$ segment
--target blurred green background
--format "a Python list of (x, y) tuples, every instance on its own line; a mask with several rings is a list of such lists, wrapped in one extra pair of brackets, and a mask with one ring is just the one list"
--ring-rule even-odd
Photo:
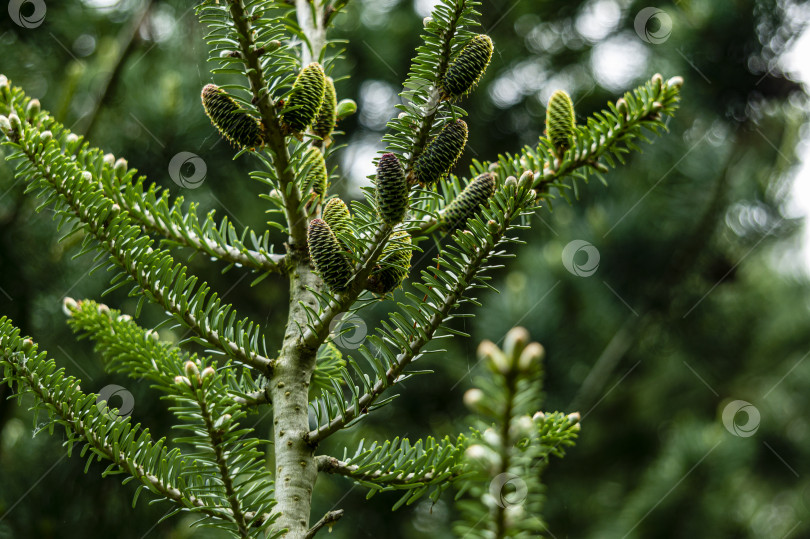
[[(655, 73), (685, 77), (682, 106), (667, 134), (608, 176), (609, 188), (594, 182), (573, 207), (561, 202), (537, 213), (513, 264), (494, 275), (499, 294), (482, 291), (476, 318), (455, 322), (474, 337), (442, 342), (448, 353), (425, 360), (437, 374), (408, 381), (400, 398), (358, 427), (323, 444), (321, 450), (338, 455), (361, 439), (451, 434), (464, 428), (461, 399), (476, 368), (475, 348), (480, 339), (500, 340), (511, 326), (524, 325), (547, 348), (546, 408), (583, 414), (581, 440), (563, 461), (554, 461), (545, 474), (550, 537), (810, 537), (810, 390), (810, 293), (801, 217), (801, 165), (810, 138), (806, 86), (786, 69), (785, 53), (793, 49), (810, 16), (806, 3), (780, 0), (684, 0), (679, 2), (484, 0), (482, 25), (495, 41), (496, 53), (478, 92), (463, 104), (470, 114), (471, 137), (464, 160), (486, 159), (534, 142), (543, 131), (544, 103), (556, 88), (572, 94), (580, 121)], [(259, 184), (249, 181), (250, 156), (236, 160), (206, 119), (197, 95), (210, 80), (202, 29), (189, 2), (178, 0), (69, 0), (49, 3), (41, 25), (0, 15), (0, 71), (41, 101), (62, 122), (107, 151), (126, 158), (152, 181), (239, 224), (264, 229), (267, 218)], [(41, 420), (11, 399), (5, 385), (0, 391), (0, 537), (31, 538), (219, 536), (189, 529), (190, 516), (159, 520), (171, 509), (166, 503), (130, 505), (134, 488), (101, 476), (102, 466), (63, 456), (62, 432), (37, 434)], [(61, 298), (101, 298), (107, 275), (88, 256), (76, 259), (81, 237), (59, 243), (50, 209), (37, 212), (6, 161), (0, 162), (0, 311), (31, 335), (91, 392), (118, 383), (135, 395), (134, 418), (159, 434), (172, 435), (168, 405), (145, 383), (104, 374), (89, 342), (77, 342), (65, 325)], [(347, 198), (358, 197), (398, 95), (431, 0), (352, 0), (332, 36), (349, 40), (345, 60), (335, 72), (339, 97), (357, 100), (359, 113), (342, 123), (341, 179), (333, 188)], [(312, 520), (335, 506), (347, 510), (331, 537), (446, 538), (454, 515), (450, 497), (390, 513), (396, 494), (365, 499), (365, 492), (338, 478), (321, 477)], [(286, 285), (276, 275), (251, 288), (251, 275), (196, 256), (189, 266), (258, 322), (269, 338), (280, 337), (287, 305)], [(205, 182), (192, 190), (172, 181), (168, 164), (179, 151), (199, 154), (206, 164)], [(563, 248), (575, 239), (591, 243), (599, 253), (598, 270), (588, 277), (575, 275), (563, 265)], [(362, 316), (369, 332), (391, 305), (382, 301)], [(120, 290), (104, 300), (133, 314), (135, 302)], [(144, 326), (160, 322), (163, 313), (150, 307), (141, 315)], [(269, 432), (268, 417), (256, 415), (258, 432)], [(572, 264), (584, 268), (588, 254), (579, 251)], [(179, 341), (183, 332), (161, 331), (162, 338)], [(22, 16), (33, 16), (34, 4), (26, 3)], [(806, 63), (807, 46), (794, 55)]]

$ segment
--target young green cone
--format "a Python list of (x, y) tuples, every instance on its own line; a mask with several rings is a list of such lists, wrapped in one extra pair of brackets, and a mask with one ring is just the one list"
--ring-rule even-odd
[(416, 178), (422, 185), (431, 186), (448, 174), (463, 153), (467, 140), (468, 131), (466, 123), (462, 120), (457, 120), (448, 124), (428, 145), (416, 161), (414, 168)]
[(384, 248), (379, 263), (372, 272), (367, 282), (366, 289), (374, 293), (382, 295), (389, 293), (398, 288), (407, 276), (410, 268), (412, 253), (410, 246), (412, 242), (409, 234), (404, 231), (396, 231), (391, 236), (388, 243)]
[(328, 224), (324, 220), (315, 218), (311, 221), (308, 230), (308, 239), (310, 256), (316, 270), (323, 280), (332, 291), (339, 292), (345, 290), (352, 276), (352, 267), (348, 255), (341, 246)]
[(311, 63), (298, 75), (281, 116), (281, 121), (287, 134), (303, 132), (313, 123), (321, 107), (324, 97), (326, 83), (323, 68), (317, 63)]
[(309, 170), (304, 180), (303, 185), (304, 192), (307, 193), (311, 191), (320, 196), (324, 195), (328, 186), (328, 173), (325, 161), (322, 152), (316, 148), (310, 147), (307, 151), (304, 161), (304, 166), (309, 166)]
[(453, 100), (461, 98), (474, 90), (490, 62), (493, 51), (493, 44), (488, 35), (480, 34), (472, 38), (450, 64), (440, 83), (441, 90), (444, 98)]
[(351, 219), (351, 215), (348, 206), (339, 198), (332, 198), (325, 204), (322, 214), (322, 218), (329, 226), (336, 236), (343, 235), (351, 233), (351, 229), (349, 224)]
[(329, 138), (335, 126), (336, 120), (337, 99), (334, 84), (331, 78), (327, 77), (325, 80), (325, 90), (323, 100), (312, 128), (313, 133), (322, 139), (322, 141), (318, 141), (318, 145), (329, 145)]
[(404, 171), (396, 155), (392, 153), (386, 153), (379, 159), (375, 184), (377, 207), (378, 213), (386, 224), (393, 226), (403, 220), (408, 208), (408, 186)]
[(496, 186), (496, 178), (494, 174), (490, 173), (485, 173), (478, 176), (469, 183), (462, 191), (440, 214), (440, 218), (443, 226), (448, 229), (453, 230), (457, 228), (464, 227), (468, 219), (474, 216), (480, 211), (479, 206), (487, 203), (487, 200), (494, 194)]
[(573, 104), (567, 93), (561, 90), (557, 90), (552, 95), (549, 101), (546, 114), (546, 132), (547, 136), (559, 154), (560, 154), (570, 147), (575, 128), (575, 117)]
[(244, 148), (252, 148), (261, 146), (262, 142), (261, 133), (261, 127), (259, 121), (241, 110), (235, 100), (223, 90), (214, 84), (208, 84), (202, 89), (201, 97), (205, 112), (209, 117), (213, 124), (228, 141), (236, 146)]

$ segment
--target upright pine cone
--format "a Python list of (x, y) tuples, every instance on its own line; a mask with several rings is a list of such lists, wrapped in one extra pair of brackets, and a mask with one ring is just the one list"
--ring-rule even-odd
[(570, 147), (575, 128), (575, 116), (573, 104), (567, 93), (561, 90), (557, 90), (552, 95), (549, 101), (546, 113), (546, 134), (556, 150), (560, 154)]
[(327, 167), (322, 152), (316, 148), (310, 147), (307, 151), (304, 161), (304, 166), (310, 166), (302, 186), (305, 193), (311, 191), (320, 196), (324, 195), (328, 187), (328, 174)]
[(493, 44), (489, 36), (480, 33), (470, 40), (450, 64), (444, 76), (440, 82), (440, 87), (444, 98), (452, 100), (459, 99), (474, 90), (490, 62), (493, 51)]
[(463, 153), (467, 140), (468, 131), (467, 124), (461, 119), (450, 123), (430, 142), (421, 155), (417, 158), (414, 168), (416, 178), (422, 185), (431, 186), (447, 175)]
[(315, 218), (311, 221), (308, 230), (308, 240), (310, 256), (316, 270), (323, 280), (331, 290), (338, 292), (345, 291), (352, 276), (352, 267), (348, 255), (341, 246), (328, 224), (324, 220)]
[(225, 139), (237, 147), (250, 148), (261, 146), (262, 142), (260, 124), (257, 119), (242, 111), (234, 99), (225, 91), (213, 84), (208, 84), (202, 89), (201, 97), (205, 112)]
[(322, 214), (323, 219), (329, 226), (336, 236), (343, 235), (351, 233), (351, 229), (349, 224), (351, 220), (351, 216), (350, 211), (346, 204), (341, 199), (336, 197), (329, 200), (324, 207)]
[(393, 226), (403, 220), (408, 208), (408, 197), (409, 191), (404, 171), (396, 155), (392, 153), (386, 153), (379, 159), (375, 183), (377, 207), (378, 213), (386, 224)]
[(409, 234), (405, 231), (396, 231), (391, 236), (388, 243), (384, 248), (379, 262), (370, 275), (366, 287), (371, 292), (382, 295), (390, 292), (399, 287), (407, 276), (410, 268), (412, 253), (410, 246), (412, 242)]
[(281, 116), (281, 120), (287, 134), (303, 132), (313, 123), (321, 107), (325, 91), (325, 75), (322, 67), (317, 63), (313, 62), (303, 69), (296, 79)]
[(494, 194), (496, 186), (496, 178), (494, 174), (490, 173), (483, 173), (471, 181), (462, 191), (440, 214), (442, 223), (445, 228), (452, 230), (462, 227), (466, 224), (467, 220), (475, 215), (480, 211), (479, 206), (487, 203), (487, 200)]
[(318, 141), (318, 145), (329, 145), (329, 138), (335, 126), (336, 120), (337, 99), (334, 84), (331, 78), (327, 77), (325, 80), (325, 90), (323, 100), (312, 128), (313, 133), (322, 139), (322, 141)]

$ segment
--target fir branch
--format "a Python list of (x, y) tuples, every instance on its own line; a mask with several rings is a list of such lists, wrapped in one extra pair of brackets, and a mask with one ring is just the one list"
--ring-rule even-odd
[[(469, 444), (465, 452), (468, 475), (457, 497), (457, 506), (463, 518), (455, 527), (456, 534), (480, 539), (531, 536), (537, 536), (547, 529), (540, 516), (544, 498), (540, 477), (550, 455), (563, 456), (565, 447), (573, 445), (579, 430), (579, 414), (544, 413), (539, 411), (542, 395), (544, 349), (538, 342), (529, 343), (529, 333), (521, 326), (509, 331), (503, 340), (503, 350), (490, 341), (483, 341), (478, 348), (479, 364), (486, 366), (486, 374), (474, 377), (475, 387), (465, 393), (464, 402), (473, 413), (472, 430), (478, 434), (474, 443)], [(522, 492), (511, 491), (506, 487), (510, 483)], [(516, 510), (520, 506), (520, 518), (516, 518)]]
[[(80, 338), (87, 337), (93, 341), (95, 350), (100, 353), (107, 371), (124, 374), (134, 379), (146, 378), (155, 382), (154, 387), (176, 397), (180, 392), (175, 378), (185, 375), (184, 366), (188, 361), (210, 364), (211, 358), (199, 359), (196, 354), (186, 353), (176, 346), (159, 340), (157, 331), (142, 328), (129, 316), (107, 306), (90, 300), (77, 301), (67, 297), (64, 301), (64, 310), (70, 317), (68, 321), (71, 328)], [(246, 373), (238, 383), (234, 377), (227, 377), (230, 388), (229, 402), (250, 406), (256, 406), (270, 403), (266, 382), (263, 388), (253, 391), (248, 389), (256, 383)], [(220, 367), (227, 373), (233, 366), (229, 361)]]
[(173, 397), (176, 404), (171, 409), (180, 421), (177, 428), (191, 432), (188, 436), (176, 439), (180, 443), (186, 443), (197, 450), (192, 454), (197, 466), (186, 473), (201, 477), (205, 480), (200, 487), (194, 487), (193, 492), (199, 491), (198, 496), (221, 500), (219, 504), (231, 507), (230, 520), (242, 537), (250, 537), (249, 529), (257, 526), (261, 527), (265, 525), (263, 517), (257, 520), (255, 515), (267, 515), (275, 504), (273, 482), (266, 464), (266, 457), (261, 448), (267, 443), (253, 435), (253, 428), (242, 427), (240, 423), (248, 414), (234, 401), (230, 387), (233, 375), (230, 369), (219, 369), (213, 364), (206, 366), (190, 360), (184, 364), (184, 375), (174, 378), (179, 393)]
[[(201, 225), (196, 210), (196, 205), (192, 204), (185, 212), (180, 209), (184, 200), (180, 197), (170, 204), (168, 190), (163, 190), (158, 197), (158, 188), (154, 184), (145, 191), (143, 189), (143, 178), (139, 178), (135, 185), (125, 182), (120, 189), (110, 189), (104, 181), (105, 193), (131, 215), (146, 231), (159, 234), (174, 244), (191, 248), (231, 264), (236, 264), (263, 272), (283, 273), (287, 271), (286, 255), (269, 253), (267, 247), (267, 234), (260, 241), (252, 230), (246, 229), (240, 236), (225, 216), (217, 227), (213, 217), (215, 212), (209, 212)], [(241, 241), (246, 235), (250, 235), (256, 248), (251, 250)]]
[[(400, 472), (392, 472), (377, 470), (370, 472), (365, 472), (361, 470), (360, 466), (347, 463), (326, 455), (320, 455), (315, 458), (319, 471), (328, 474), (339, 475), (362, 482), (368, 482), (390, 486), (411, 488), (436, 481), (438, 476), (432, 471), (419, 473), (415, 472), (404, 474)], [(440, 480), (452, 480), (460, 473), (443, 476)]]
[[(218, 226), (213, 219), (214, 212), (209, 212), (201, 225), (194, 203), (184, 211), (182, 196), (170, 202), (169, 190), (161, 190), (154, 184), (145, 190), (143, 175), (135, 180), (137, 169), (126, 170), (126, 161), (122, 159), (117, 160), (110, 154), (104, 154), (100, 149), (88, 147), (80, 142), (74, 157), (76, 162), (99, 179), (105, 194), (129, 214), (145, 231), (161, 235), (174, 244), (191, 248), (231, 264), (236, 264), (259, 271), (280, 273), (286, 271), (285, 256), (268, 251), (269, 236), (265, 234), (260, 241), (252, 230), (246, 228), (240, 236), (231, 224), (225, 217)], [(72, 133), (45, 112), (39, 116), (37, 129), (42, 133), (47, 129), (64, 133), (68, 138)], [(8, 115), (14, 112), (21, 114), (21, 110), (10, 101), (0, 99), (0, 114)], [(246, 235), (252, 238), (255, 249), (248, 248), (242, 240)]]
[(250, 539), (249, 526), (241, 505), (239, 498), (235, 489), (233, 475), (226, 453), (228, 449), (223, 438), (223, 429), (229, 427), (225, 425), (215, 425), (215, 420), (212, 416), (211, 405), (208, 401), (208, 397), (205, 387), (206, 379), (201, 382), (203, 388), (194, 393), (200, 409), (215, 457), (218, 470), (224, 486), (227, 499), (232, 511), (233, 520), (241, 537), (245, 539)]
[(344, 513), (343, 509), (333, 510), (326, 513), (315, 525), (310, 528), (304, 537), (304, 539), (312, 539), (323, 527), (329, 527), (331, 532), (331, 526), (343, 517)]
[(352, 465), (327, 455), (318, 455), (315, 459), (319, 472), (336, 475), (339, 475), (360, 481), (364, 481), (392, 485), (410, 485), (414, 483), (423, 483), (432, 481), (436, 476), (432, 471), (422, 474), (418, 474), (413, 472), (405, 475), (398, 473), (392, 474), (378, 470), (371, 472), (362, 472), (359, 465)]
[[(345, 427), (365, 413), (377, 402), (387, 389), (398, 381), (412, 361), (421, 355), (423, 347), (437, 337), (437, 331), (445, 326), (452, 310), (463, 300), (468, 289), (478, 287), (484, 282), (479, 273), (494, 250), (506, 241), (505, 236), (513, 219), (522, 214), (524, 207), (534, 201), (534, 194), (525, 180), (521, 185), (505, 185), (502, 194), (497, 192), (486, 214), (488, 221), (484, 222), (479, 215), (471, 222), (475, 224), (469, 229), (456, 234), (455, 255), (452, 249), (443, 251), (439, 258), (449, 270), (436, 270), (435, 276), (427, 276), (419, 289), (428, 292), (431, 301), (414, 301), (402, 310), (410, 316), (409, 320), (394, 314), (391, 319), (396, 330), (389, 328), (380, 338), (372, 339), (379, 353), (389, 357), (388, 343), (393, 344), (399, 352), (395, 357), (391, 356), (387, 367), (364, 347), (360, 349), (366, 359), (374, 366), (378, 376), (374, 385), (364, 382), (364, 393), (360, 395), (355, 394), (352, 405), (346, 406), (341, 402), (339, 413), (328, 422), (311, 431), (308, 435), (309, 444), (315, 445), (321, 440)], [(361, 380), (365, 380), (363, 373), (357, 373)], [(347, 384), (355, 385), (351, 380), (346, 380)]]
[[(608, 108), (588, 118), (585, 125), (576, 127), (572, 147), (563, 153), (562, 158), (556, 156), (554, 147), (543, 137), (534, 148), (525, 147), (519, 154), (505, 154), (494, 162), (474, 162), (471, 171), (473, 177), (486, 172), (494, 172), (504, 181), (510, 175), (518, 177), (524, 170), (532, 170), (535, 175), (534, 188), (538, 194), (538, 199), (551, 203), (550, 189), (554, 187), (559, 189), (561, 196), (567, 197), (567, 191), (577, 191), (576, 179), (586, 180), (592, 174), (600, 175), (620, 163), (624, 163), (624, 155), (633, 150), (641, 151), (635, 140), (640, 139), (646, 142), (652, 142), (644, 135), (644, 130), (654, 134), (666, 129), (664, 118), (673, 116), (677, 109), (682, 81), (678, 76), (664, 83), (658, 75), (644, 85), (626, 93), (616, 104), (609, 103)], [(409, 222), (408, 231), (415, 237), (430, 235), (440, 224), (440, 215), (453, 201), (458, 192), (454, 185), (457, 180), (449, 179), (441, 182), (443, 191), (449, 195), (445, 199), (425, 198), (417, 210), (425, 215), (422, 220)]]
[(68, 455), (78, 440), (87, 444), (94, 454), (111, 462), (121, 471), (129, 474), (153, 492), (189, 510), (201, 512), (212, 517), (222, 518), (224, 508), (207, 505), (202, 499), (183, 493), (182, 484), (174, 484), (171, 479), (177, 471), (191, 463), (176, 449), (168, 450), (162, 440), (152, 444), (149, 431), (132, 427), (129, 419), (103, 413), (96, 407), (97, 395), (83, 393), (79, 388), (79, 379), (66, 376), (64, 369), (57, 369), (54, 360), (47, 360), (45, 354), (38, 351), (30, 339), (20, 337), (20, 332), (5, 316), (0, 321), (0, 363), (5, 369), (4, 381), (10, 385), (16, 383), (19, 396), (26, 392), (33, 394), (37, 402), (46, 408), (53, 421), (64, 426), (68, 435)]
[[(236, 341), (230, 339), (226, 333), (232, 333), (235, 315), (230, 306), (221, 306), (215, 295), (205, 299), (209, 291), (208, 285), (202, 282), (193, 294), (197, 279), (186, 277), (187, 269), (174, 261), (167, 251), (150, 247), (151, 240), (140, 235), (139, 229), (131, 224), (127, 213), (104, 196), (95, 177), (90, 173), (82, 170), (75, 161), (66, 157), (65, 152), (71, 149), (70, 136), (63, 136), (67, 148), (63, 150), (53, 137), (44, 142), (39, 133), (32, 129), (11, 133), (13, 139), (6, 143), (18, 150), (9, 158), (18, 161), (18, 173), (29, 182), (29, 189), (38, 188), (48, 196), (48, 202), (59, 202), (57, 212), (77, 218), (98, 243), (112, 255), (112, 260), (156, 302), (179, 321), (194, 331), (207, 344), (264, 373), (269, 373), (273, 361), (253, 351), (253, 347), (258, 339), (258, 328), (244, 320), (236, 324)], [(229, 326), (224, 324), (229, 313)], [(119, 279), (118, 286), (126, 283)], [(248, 324), (247, 332), (241, 328)]]
[(398, 106), (404, 113), (388, 122), (389, 132), (383, 138), (388, 152), (398, 153), (405, 165), (406, 174), (410, 176), (416, 160), (425, 148), (435, 128), (445, 119), (462, 117), (466, 114), (462, 109), (442, 100), (440, 81), (454, 56), (472, 35), (471, 30), (478, 25), (476, 8), (481, 4), (476, 0), (440, 0), (432, 12), (423, 35), (424, 45), (418, 48), (418, 52), (412, 63), (402, 96), (412, 103), (412, 107)]
[(455, 440), (448, 437), (438, 440), (430, 436), (412, 443), (407, 439), (398, 438), (378, 444), (374, 443), (368, 446), (362, 440), (352, 456), (344, 456), (343, 460), (324, 455), (315, 458), (319, 472), (344, 476), (370, 489), (369, 495), (379, 492), (394, 490), (405, 491), (393, 508), (395, 510), (405, 504), (410, 505), (426, 494), (435, 502), (448, 487), (467, 476), (464, 454), (469, 441), (465, 435), (459, 435)]
[(141, 328), (128, 316), (103, 304), (88, 300), (76, 301), (71, 298), (64, 298), (64, 310), (69, 316), (68, 322), (70, 327), (80, 338), (89, 337), (94, 343), (95, 351), (101, 354), (106, 371), (125, 374), (134, 379), (147, 378), (155, 382), (160, 389), (176, 395), (174, 378), (183, 374), (183, 366), (188, 360), (197, 361), (196, 355), (191, 355), (174, 346), (159, 340), (157, 332)]
[(265, 76), (258, 49), (253, 39), (253, 28), (243, 0), (227, 0), (238, 40), (241, 55), (246, 67), (245, 73), (249, 81), (254, 103), (260, 112), (265, 132), (265, 142), (272, 154), (272, 162), (279, 185), (284, 204), (284, 209), (291, 241), (291, 247), (305, 250), (306, 242), (307, 217), (301, 202), (301, 193), (295, 183), (295, 172), (291, 166), (289, 150), (280, 123), (275, 105), (265, 84)]

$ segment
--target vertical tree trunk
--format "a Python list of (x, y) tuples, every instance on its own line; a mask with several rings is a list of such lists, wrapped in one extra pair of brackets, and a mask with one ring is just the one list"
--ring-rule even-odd
[(317, 350), (304, 347), (300, 344), (301, 331), (307, 324), (306, 314), (299, 301), (317, 310), (316, 299), (307, 287), (318, 290), (322, 285), (309, 266), (306, 250), (293, 247), (293, 266), (290, 275), (291, 281), (290, 312), (282, 349), (275, 365), (271, 391), (274, 412), (275, 472), (275, 489), (279, 519), (275, 525), (276, 529), (288, 528), (287, 538), (292, 539), (302, 539), (308, 532), (312, 493), (317, 474), (313, 448), (306, 442), (305, 437), (309, 430), (308, 413), (308, 390), (315, 363)]
[[(275, 365), (271, 389), (274, 414), (275, 467), (275, 493), (279, 518), (274, 527), (288, 530), (286, 537), (290, 539), (303, 539), (308, 533), (313, 489), (318, 474), (314, 456), (314, 449), (305, 439), (309, 431), (308, 410), (308, 391), (316, 360), (317, 348), (309, 348), (301, 343), (301, 336), (308, 323), (302, 303), (317, 311), (318, 307), (316, 297), (307, 289), (322, 290), (322, 282), (311, 270), (306, 242), (297, 239), (306, 228), (306, 223), (290, 223), (291, 234), (289, 249), (291, 261), (290, 282), (290, 310), (282, 348)], [(317, 61), (325, 43), (325, 32), (323, 26), (323, 3), (319, 0), (296, 0), (297, 16), (300, 28), (308, 38), (312, 53), (303, 44), (302, 65)]]

